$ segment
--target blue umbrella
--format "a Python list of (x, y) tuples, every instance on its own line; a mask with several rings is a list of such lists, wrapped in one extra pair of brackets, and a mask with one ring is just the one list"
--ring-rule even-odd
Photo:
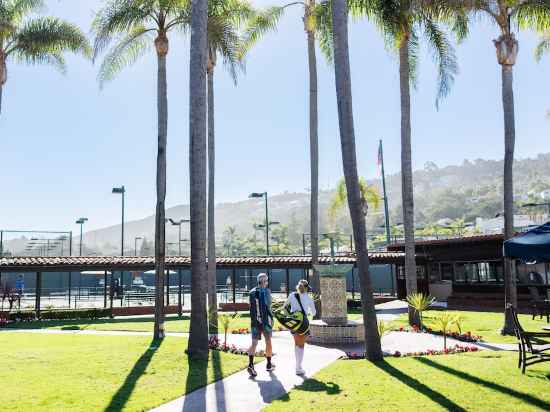
[(503, 247), (504, 256), (513, 259), (520, 259), (524, 261), (550, 262), (550, 221), (544, 224), (515, 237), (505, 241)]

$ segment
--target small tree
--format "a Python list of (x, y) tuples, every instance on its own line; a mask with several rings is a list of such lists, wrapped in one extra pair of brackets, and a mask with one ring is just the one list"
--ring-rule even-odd
[(220, 323), (224, 332), (224, 345), (228, 344), (227, 343), (227, 335), (231, 330), (234, 323), (240, 316), (238, 312), (234, 312), (233, 314), (229, 314), (225, 313), (220, 314), (219, 313), (217, 318), (219, 323)]
[(422, 329), (422, 312), (428, 309), (434, 302), (435, 298), (425, 294), (421, 293), (413, 293), (408, 295), (406, 299), (410, 307), (412, 307), (419, 316), (419, 328)]
[(379, 321), (378, 322), (378, 332), (381, 340), (387, 333), (388, 333), (391, 331), (391, 327), (390, 327), (389, 323), (382, 320), (381, 320)]
[(446, 341), (446, 337), (447, 333), (453, 325), (457, 323), (457, 316), (452, 314), (448, 312), (441, 312), (435, 319), (435, 323), (440, 329), (444, 339), (444, 350), (448, 349), (447, 348)]

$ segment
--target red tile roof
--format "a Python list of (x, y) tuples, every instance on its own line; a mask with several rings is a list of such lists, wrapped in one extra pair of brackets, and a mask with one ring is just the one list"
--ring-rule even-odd
[[(19, 271), (55, 271), (110, 270), (148, 270), (154, 268), (154, 257), (150, 256), (135, 257), (107, 256), (61, 257), (28, 257), (6, 257), (0, 258), (0, 272)], [(240, 256), (238, 257), (217, 257), (217, 263), (218, 267), (248, 267), (252, 266), (277, 267), (296, 267), (307, 268), (311, 266), (311, 256)], [(404, 262), (404, 252), (374, 252), (368, 254), (371, 264), (383, 264)], [(190, 256), (170, 256), (166, 258), (166, 268), (190, 268)], [(335, 256), (336, 263), (355, 263), (355, 255)], [(329, 263), (331, 258), (327, 256), (319, 256), (319, 263)]]

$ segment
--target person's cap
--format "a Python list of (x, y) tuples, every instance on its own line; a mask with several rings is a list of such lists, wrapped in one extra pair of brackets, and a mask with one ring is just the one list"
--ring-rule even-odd
[(265, 273), (259, 273), (257, 276), (257, 282), (260, 283), (263, 278), (268, 279), (268, 275)]

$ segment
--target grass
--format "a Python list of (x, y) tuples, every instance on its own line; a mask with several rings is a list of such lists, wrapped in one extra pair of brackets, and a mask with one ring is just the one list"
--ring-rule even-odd
[[(43, 321), (21, 322), (14, 324), (10, 327), (21, 329), (50, 329), (73, 330), (89, 330), (112, 331), (122, 331), (153, 332), (154, 318), (152, 317), (121, 317), (113, 319), (108, 318), (93, 320), (61, 320)], [(189, 332), (190, 322), (190, 315), (185, 315), (181, 317), (173, 316), (166, 317), (165, 322), (165, 330), (168, 332)], [(246, 328), (250, 328), (250, 320), (249, 315), (241, 315), (232, 325), (232, 329)], [(220, 325), (220, 333), (224, 332)]]
[[(497, 343), (517, 343), (515, 336), (503, 336), (499, 333), (504, 321), (504, 314), (501, 312), (485, 312), (463, 311), (448, 311), (456, 314), (460, 314), (463, 318), (462, 327), (462, 332), (470, 331), (472, 334), (482, 336), (483, 341)], [(525, 330), (541, 332), (543, 327), (548, 325), (545, 318), (532, 320), (532, 315), (519, 315), (520, 322)], [(438, 310), (429, 310), (422, 313), (424, 327), (430, 327), (435, 330), (438, 328), (435, 325), (434, 318), (441, 312)], [(408, 326), (408, 319), (406, 314), (402, 314), (395, 320), (390, 323), (395, 327), (404, 326)]]
[[(48, 329), (71, 330), (88, 330), (111, 331), (153, 332), (154, 318), (152, 317), (121, 317), (113, 319), (81, 320), (59, 320), (45, 321), (19, 322), (10, 326), (19, 329)], [(165, 330), (168, 332), (189, 332), (190, 322), (190, 315), (183, 315), (182, 317), (172, 316), (167, 316), (165, 322)], [(249, 315), (245, 313), (233, 322), (231, 329), (250, 328), (250, 319)], [(349, 314), (349, 319), (362, 319), (361, 312), (354, 311)], [(278, 330), (280, 324), (275, 320), (274, 330)], [(218, 332), (223, 333), (223, 329), (220, 324)]]
[(387, 358), (383, 362), (371, 363), (363, 360), (349, 361), (337, 361), (300, 385), (265, 409), (269, 412), (284, 411), (318, 411), (329, 406), (331, 411), (383, 411), (387, 410), (406, 411), (437, 411), (441, 410), (464, 411), (468, 410), (491, 411), (537, 411), (550, 410), (550, 363), (537, 364), (528, 368), (526, 375), (522, 375), (517, 366), (517, 354), (508, 352), (484, 352), (455, 355), (409, 358)]
[(10, 333), (0, 333), (0, 345), (3, 355), (0, 359), (0, 377), (1, 385), (0, 404), (12, 411), (90, 411), (94, 410), (111, 411), (138, 411), (147, 410), (242, 369), (246, 363), (246, 357), (212, 351), (210, 361), (190, 361), (184, 352), (187, 346), (187, 338), (167, 338), (154, 345), (149, 337), (133, 336), (92, 336)]

